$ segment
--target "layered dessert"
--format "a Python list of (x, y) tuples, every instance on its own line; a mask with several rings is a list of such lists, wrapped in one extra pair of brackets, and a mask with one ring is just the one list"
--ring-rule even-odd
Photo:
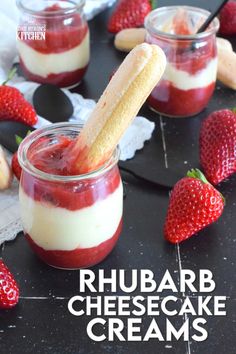
[(41, 83), (49, 83), (57, 85), (61, 87), (72, 87), (80, 82), (86, 71), (89, 61), (90, 50), (89, 47), (89, 33), (88, 26), (82, 15), (77, 12), (70, 15), (62, 15), (57, 14), (64, 9), (58, 3), (44, 9), (41, 17), (34, 19), (34, 26), (31, 28), (41, 28), (43, 23), (45, 30), (45, 38), (40, 38), (39, 34), (32, 32), (32, 36), (23, 31), (19, 31), (18, 36), (18, 48), (21, 67), (25, 76), (30, 80)]
[(188, 11), (180, 9), (170, 20), (159, 28), (158, 31), (163, 31), (162, 34), (154, 35), (148, 32), (146, 39), (147, 42), (159, 45), (164, 50), (167, 57), (167, 66), (162, 80), (152, 92), (148, 99), (148, 102), (151, 108), (160, 113), (165, 115), (177, 117), (182, 117), (195, 115), (204, 109), (208, 103), (214, 91), (217, 72), (217, 54), (215, 36), (215, 32), (207, 34), (203, 37), (196, 35), (194, 40), (194, 35), (204, 19), (200, 17), (195, 24), (190, 20)]
[[(111, 251), (115, 245), (121, 231), (122, 221), (122, 210), (123, 200), (122, 183), (117, 165), (108, 167), (107, 171), (98, 173), (95, 177), (91, 174), (74, 180), (67, 179), (68, 175), (66, 165), (63, 161), (63, 151), (74, 141), (64, 136), (59, 136), (56, 143), (52, 143), (52, 140), (45, 138), (32, 146), (29, 152), (29, 163), (38, 170), (46, 173), (46, 179), (37, 177), (23, 171), (19, 195), (20, 199), (22, 220), (25, 234), (32, 248), (39, 257), (51, 266), (62, 268), (74, 268), (89, 267), (102, 261)], [(57, 176), (64, 176), (66, 181), (57, 180)], [(50, 181), (51, 175), (55, 175), (54, 180)]]
[(98, 263), (108, 255), (114, 246), (121, 231), (123, 197), (121, 180), (117, 164), (119, 156), (117, 144), (144, 102), (163, 74), (166, 63), (165, 55), (159, 47), (143, 43), (133, 49), (127, 56), (112, 78), (81, 132), (78, 124), (67, 123), (53, 124), (35, 131), (26, 137), (20, 145), (18, 152), (18, 157), (22, 170), (20, 186), (20, 204), (24, 231), (29, 242), (36, 254), (47, 263), (53, 266), (66, 269), (89, 267)]
[(148, 99), (148, 104), (158, 112), (171, 116), (189, 116), (197, 114), (206, 107), (214, 91), (216, 79), (217, 67), (217, 59), (216, 50), (209, 44), (204, 50), (200, 51), (196, 54), (191, 52), (183, 54), (180, 47), (180, 51), (175, 53), (173, 59), (169, 58), (166, 70), (163, 76), (163, 80), (161, 82), (152, 92)]

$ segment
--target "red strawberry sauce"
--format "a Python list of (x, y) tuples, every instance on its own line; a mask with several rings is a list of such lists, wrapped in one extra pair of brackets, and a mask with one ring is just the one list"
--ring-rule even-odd
[[(98, 201), (105, 199), (119, 187), (121, 180), (117, 165), (114, 165), (111, 169), (93, 178), (65, 182), (57, 181), (51, 181), (36, 177), (29, 173), (23, 170), (21, 180), (21, 187), (26, 194), (31, 198), (45, 206), (57, 208), (57, 207), (64, 208), (72, 212), (77, 211), (83, 208), (90, 207)], [(114, 235), (110, 235), (110, 238), (95, 247), (85, 248), (77, 248), (71, 251), (56, 250), (46, 250), (39, 246), (28, 233), (26, 237), (31, 247), (38, 256), (44, 261), (50, 265), (61, 268), (74, 268), (89, 267), (98, 263), (104, 259), (111, 251), (116, 243), (122, 228), (122, 218)], [(69, 171), (63, 155), (64, 150), (73, 144), (73, 140), (64, 136), (60, 136), (57, 143), (50, 146), (47, 138), (38, 139), (31, 147), (28, 151), (28, 160), (33, 166), (42, 171), (52, 175), (69, 176)]]
[(198, 113), (204, 109), (208, 103), (214, 91), (215, 83), (211, 83), (210, 85), (200, 88), (188, 90), (182, 90), (176, 87), (169, 81), (163, 80), (152, 92), (148, 99), (149, 105), (157, 111), (165, 114), (171, 116), (189, 116), (194, 115)]
[[(47, 17), (47, 14), (43, 19), (43, 24), (47, 25), (46, 26), (46, 36), (45, 40), (35, 40), (26, 39), (24, 42), (37, 51), (44, 54), (59, 53), (72, 49), (77, 46), (82, 42), (84, 38), (87, 33), (88, 29), (81, 17), (77, 12), (66, 18), (66, 14), (63, 19), (59, 16), (52, 17)], [(52, 6), (45, 8), (44, 12), (55, 12), (62, 9), (59, 5), (56, 4)], [(39, 24), (41, 24), (42, 20), (38, 20)], [(69, 22), (68, 25), (64, 23)]]
[[(36, 26), (38, 20), (40, 25), (44, 24), (46, 27), (45, 40), (23, 38), (23, 42), (41, 54), (59, 54), (65, 52), (74, 48), (81, 44), (88, 32), (88, 26), (80, 14), (76, 13), (66, 17), (54, 16), (56, 17), (45, 15), (43, 19), (36, 20)], [(51, 73), (46, 77), (42, 77), (29, 71), (25, 65), (24, 60), (24, 55), (20, 54), (20, 61), (21, 67), (25, 75), (29, 80), (42, 83), (48, 83), (55, 84), (61, 87), (65, 87), (72, 86), (80, 82), (87, 69), (87, 64), (85, 67), (72, 71), (67, 71), (57, 74)], [(56, 4), (43, 10), (51, 14), (53, 11), (57, 11), (61, 9), (60, 5)]]

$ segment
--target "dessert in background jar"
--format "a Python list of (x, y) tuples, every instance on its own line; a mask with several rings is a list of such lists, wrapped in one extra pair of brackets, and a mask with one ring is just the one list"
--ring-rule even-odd
[(219, 22), (216, 18), (205, 32), (196, 34), (197, 30), (210, 14), (208, 11), (194, 7), (182, 6), (171, 6), (157, 9), (153, 11), (146, 17), (145, 26), (147, 31), (146, 38), (146, 42), (159, 45), (165, 52), (167, 59), (167, 64), (165, 72), (161, 81), (154, 89), (148, 99), (148, 102), (151, 108), (161, 114), (173, 117), (184, 117), (196, 115), (206, 107), (214, 91), (217, 72), (217, 64), (216, 33), (219, 27)]
[(43, 261), (52, 266), (65, 269), (73, 269), (92, 266), (102, 261), (111, 251), (115, 245), (121, 232), (123, 204), (123, 188), (117, 164), (119, 153), (117, 148), (108, 162), (95, 171), (81, 175), (68, 175), (66, 162), (63, 158), (63, 153), (74, 141), (77, 137), (81, 128), (78, 124), (62, 123), (63, 124), (52, 125), (36, 131), (25, 138), (19, 148), (19, 158), (22, 168), (22, 173), (19, 192), (22, 221), (25, 235), (30, 245), (34, 251)]
[(88, 66), (90, 53), (89, 44), (89, 31), (87, 23), (83, 13), (84, 0), (62, 0), (58, 1), (48, 0), (38, 0), (37, 2), (30, 0), (17, 0), (17, 5), (21, 12), (20, 21), (18, 31), (18, 48), (22, 70), (27, 79), (41, 83), (49, 83), (57, 85), (60, 87), (71, 87), (75, 86), (80, 82), (84, 75)]

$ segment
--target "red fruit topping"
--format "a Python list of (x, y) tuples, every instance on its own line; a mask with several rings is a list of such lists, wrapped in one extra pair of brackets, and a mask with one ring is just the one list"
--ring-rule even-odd
[(172, 29), (176, 35), (190, 35), (191, 33), (191, 31), (189, 27), (188, 22), (187, 12), (184, 10), (180, 9), (175, 16), (173, 20), (173, 27)]

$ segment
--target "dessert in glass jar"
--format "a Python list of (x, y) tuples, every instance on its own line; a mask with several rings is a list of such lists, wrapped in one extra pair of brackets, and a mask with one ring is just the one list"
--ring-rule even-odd
[(18, 31), (18, 48), (21, 68), (26, 78), (34, 82), (55, 84), (61, 87), (71, 87), (75, 86), (80, 82), (84, 75), (88, 66), (90, 53), (89, 42), (89, 31), (87, 23), (83, 13), (84, 0), (62, 0), (58, 1), (48, 0), (16, 0), (21, 13)]
[(217, 62), (216, 33), (219, 27), (219, 22), (216, 18), (211, 24), (206, 31), (196, 34), (199, 28), (210, 14), (208, 11), (198, 8), (186, 6), (171, 6), (157, 9), (151, 12), (145, 19), (145, 26), (147, 31), (146, 38), (146, 42), (159, 45), (165, 52), (167, 59), (167, 64), (165, 72), (161, 81), (154, 89), (148, 99), (148, 103), (151, 108), (161, 114), (173, 117), (184, 117), (196, 115), (206, 107), (214, 91), (217, 71)]
[(102, 261), (111, 251), (115, 245), (121, 232), (123, 207), (123, 194), (122, 183), (117, 164), (119, 153), (118, 147), (110, 159), (97, 170), (83, 175), (73, 175), (69, 174), (63, 152), (72, 146), (82, 127), (77, 124), (61, 123), (51, 125), (36, 131), (27, 136), (19, 147), (18, 156), (22, 169), (19, 195), (22, 221), (24, 232), (29, 243), (33, 250), (43, 261), (52, 266), (64, 269), (75, 269), (85, 267), (90, 267)]

